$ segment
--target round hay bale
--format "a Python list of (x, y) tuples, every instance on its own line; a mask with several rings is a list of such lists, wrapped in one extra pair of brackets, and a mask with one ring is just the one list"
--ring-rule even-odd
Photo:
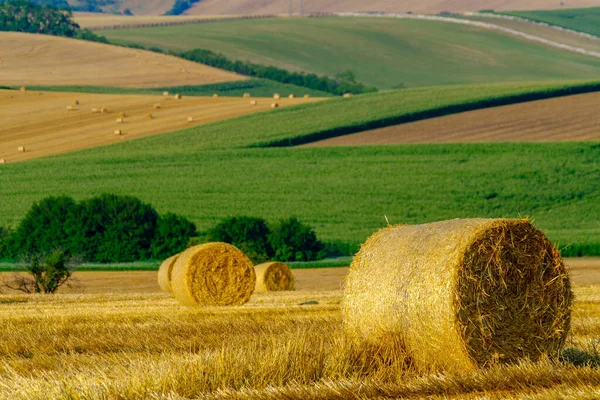
[(216, 93), (215, 93), (211, 96), (214, 98), (218, 98), (220, 96)]
[(570, 327), (572, 295), (569, 278), (559, 252), (547, 238), (527, 220), (489, 219), (457, 219), (421, 225), (402, 225), (388, 227), (370, 236), (353, 259), (347, 278), (342, 309), (345, 331), (365, 345), (392, 343), (401, 343), (419, 369), (467, 370), (496, 363), (515, 363), (523, 359), (537, 360), (544, 354), (554, 357), (559, 354)]
[(157, 104), (154, 104), (153, 108), (156, 110), (161, 109), (161, 104), (159, 103), (155, 103)]
[(257, 100), (251, 100), (250, 103), (250, 105), (256, 106), (257, 104)]
[(281, 95), (277, 93), (275, 93), (273, 97), (275, 100), (279, 100), (281, 97)]
[(167, 91), (163, 91), (163, 95), (164, 97), (168, 97), (169, 96), (169, 92)]
[(153, 114), (147, 114), (146, 117), (148, 119), (153, 119), (154, 118)]
[(291, 94), (288, 96), (290, 99), (294, 99), (295, 98), (295, 94)]
[(176, 94), (175, 93), (174, 98), (179, 100), (182, 99), (182, 95), (180, 94)]
[(171, 282), (172, 271), (175, 264), (180, 255), (179, 253), (168, 258), (160, 265), (158, 273), (158, 283), (160, 287), (163, 292), (172, 293)]
[(256, 282), (256, 276), (252, 262), (237, 248), (229, 244), (216, 242), (195, 246), (182, 253), (174, 265), (171, 277), (171, 286), (176, 298), (184, 305), (191, 306), (216, 306), (239, 305), (245, 304), (250, 298), (254, 290)]
[(187, 118), (187, 122), (194, 122), (194, 118), (190, 116)]
[(278, 108), (279, 106), (279, 104), (277, 103), (272, 103), (271, 106), (271, 108)]
[(250, 98), (251, 96), (251, 94), (249, 93), (244, 93), (242, 97), (245, 98)]
[(348, 98), (352, 97), (352, 93), (345, 93), (344, 95), (343, 93), (343, 98)]
[(310, 98), (310, 95), (309, 94), (305, 94), (304, 97), (306, 99)]
[(294, 290), (295, 281), (291, 270), (288, 265), (280, 262), (266, 262), (255, 267), (256, 277), (256, 285), (255, 292), (276, 291), (289, 291)]

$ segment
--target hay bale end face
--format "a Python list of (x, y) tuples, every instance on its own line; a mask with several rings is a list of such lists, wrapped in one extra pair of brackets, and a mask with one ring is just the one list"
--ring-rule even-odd
[(118, 136), (122, 135), (122, 131), (120, 130), (115, 130), (114, 133), (116, 135), (120, 135)]
[(25, 152), (25, 146), (20, 146), (16, 149), (20, 152)]
[(6, 162), (7, 161), (3, 158), (0, 158), (0, 164), (5, 164)]
[(250, 259), (234, 246), (224, 243), (207, 243), (190, 248), (182, 253), (174, 265), (171, 278), (171, 285), (173, 292), (180, 303), (189, 306), (217, 306), (240, 305), (247, 303), (255, 288), (256, 278), (254, 267)]
[(176, 262), (180, 255), (179, 253), (175, 255), (168, 258), (160, 265), (158, 273), (158, 283), (160, 287), (163, 292), (172, 293), (171, 281), (172, 273), (173, 268)]
[(256, 285), (255, 292), (276, 291), (289, 291), (294, 290), (295, 284), (295, 280), (292, 272), (288, 265), (280, 262), (266, 262), (255, 267), (256, 277)]
[(537, 360), (545, 354), (553, 358), (560, 353), (570, 327), (572, 295), (569, 278), (559, 252), (548, 239), (527, 220), (487, 219), (458, 219), (428, 224), (392, 226), (375, 233), (364, 243), (352, 262), (346, 282), (342, 311), (345, 331), (360, 343), (374, 345), (397, 342), (408, 352), (416, 367), (424, 370), (439, 369), (461, 371), (498, 363), (515, 363), (523, 359)]
[(20, 92), (23, 93), (25, 93), (27, 89), (26, 88), (25, 86), (21, 86), (20, 88)]
[(187, 122), (194, 122), (194, 118), (190, 116), (190, 117), (187, 118)]

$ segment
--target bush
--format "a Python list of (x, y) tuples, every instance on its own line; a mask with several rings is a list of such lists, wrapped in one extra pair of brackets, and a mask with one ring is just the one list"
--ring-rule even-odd
[(159, 218), (155, 236), (152, 243), (152, 257), (156, 259), (162, 259), (167, 258), (186, 249), (192, 237), (197, 236), (196, 227), (192, 222), (185, 218), (169, 213), (164, 216)]
[(273, 251), (269, 243), (268, 238), (270, 231), (265, 219), (242, 216), (243, 217), (234, 217), (225, 219), (207, 233), (206, 237), (207, 241), (222, 242), (229, 243), (237, 247), (243, 252), (255, 263), (260, 263), (269, 260), (273, 255)]
[(316, 234), (312, 228), (303, 224), (296, 218), (291, 218), (280, 221), (269, 236), (269, 242), (274, 251), (275, 259), (279, 261), (314, 261), (325, 257), (324, 246), (317, 238)]

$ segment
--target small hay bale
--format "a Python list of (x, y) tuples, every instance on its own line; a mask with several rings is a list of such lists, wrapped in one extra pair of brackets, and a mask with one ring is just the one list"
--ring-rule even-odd
[(17, 148), (18, 152), (24, 152), (26, 151), (25, 146), (20, 146)]
[(271, 108), (278, 108), (279, 106), (279, 104), (277, 103), (272, 103), (271, 106)]
[(73, 105), (79, 105), (80, 104), (79, 99), (78, 101), (77, 99), (73, 101)]
[(182, 95), (180, 94), (176, 94), (175, 93), (174, 98), (179, 100), (182, 99)]
[(305, 94), (303, 97), (306, 99), (310, 98), (310, 95), (309, 94)]
[(291, 99), (294, 99), (296, 96), (294, 94), (290, 94), (288, 97)]
[(172, 293), (173, 291), (171, 287), (171, 281), (172, 271), (175, 264), (180, 254), (175, 255), (170, 257), (165, 260), (160, 266), (158, 273), (158, 283), (160, 287), (163, 292)]
[(101, 108), (100, 111), (102, 113), (109, 113), (109, 110), (106, 108)]
[(242, 97), (245, 98), (249, 98), (251, 97), (250, 93), (244, 93)]
[(153, 114), (147, 114), (146, 117), (148, 119), (153, 119), (154, 118)]
[(344, 95), (343, 93), (343, 98), (348, 98), (352, 97), (352, 93), (345, 93)]
[(286, 264), (279, 262), (266, 262), (255, 267), (256, 277), (256, 285), (255, 292), (276, 291), (289, 291), (294, 290), (295, 282), (291, 269)]
[(256, 282), (256, 274), (252, 263), (249, 258), (234, 246), (224, 243), (207, 243), (190, 248), (181, 254), (173, 267), (171, 279), (171, 286), (176, 298), (181, 304), (189, 306), (216, 306), (239, 305), (245, 304), (250, 298), (254, 290)]
[(76, 109), (74, 106), (70, 105), (69, 105), (65, 108), (69, 111), (72, 111)]
[(26, 91), (26, 87), (25, 86), (21, 86), (20, 88), (20, 92), (23, 93), (27, 92)]
[(163, 91), (162, 95), (165, 97), (168, 97), (169, 96), (169, 92), (167, 91)]
[(97, 108), (92, 108), (91, 111), (93, 113), (98, 113), (101, 111)]
[(250, 105), (256, 106), (257, 105), (257, 101), (255, 100), (251, 100), (250, 103)]
[(119, 136), (123, 134), (122, 131), (123, 130), (114, 130), (114, 134), (116, 135), (120, 135)]
[(6, 162), (7, 161), (3, 158), (0, 158), (0, 164), (5, 164)]
[(157, 104), (154, 104), (153, 108), (156, 110), (160, 109), (161, 108), (161, 104), (159, 103), (155, 103)]
[(127, 115), (125, 114), (127, 113), (121, 112), (119, 114), (119, 118), (126, 118)]
[(275, 100), (279, 100), (281, 98), (280, 94), (276, 93), (275, 93), (273, 97)]
[(194, 118), (190, 116), (190, 117), (187, 118), (187, 122), (194, 122)]
[(215, 93), (211, 96), (214, 98), (218, 98), (220, 96), (216, 93)]
[(390, 346), (394, 343), (406, 351), (417, 368), (423, 370), (441, 369), (455, 371), (471, 370), (497, 363), (516, 363), (523, 359), (538, 360), (545, 354), (552, 358), (559, 355), (570, 327), (572, 295), (569, 277), (559, 252), (547, 238), (527, 220), (489, 219), (457, 219), (421, 225), (401, 225), (384, 228), (370, 237), (353, 259), (346, 281), (342, 310), (345, 331), (363, 345)]
[(120, 123), (119, 124), (124, 122), (123, 118), (117, 118), (116, 121), (116, 123)]

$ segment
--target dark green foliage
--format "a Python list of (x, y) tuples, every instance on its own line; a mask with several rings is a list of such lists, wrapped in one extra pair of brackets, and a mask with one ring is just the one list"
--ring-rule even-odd
[(275, 253), (275, 259), (279, 261), (311, 261), (324, 258), (324, 246), (317, 238), (316, 234), (312, 228), (303, 224), (296, 218), (288, 218), (280, 221), (269, 236), (269, 242)]
[(82, 30), (78, 24), (73, 21), (72, 17), (72, 13), (65, 0), (51, 1), (46, 1), (38, 0), (33, 2), (18, 0), (10, 0), (8, 1), (0, 2), (0, 31), (12, 31), (43, 34), (68, 37), (101, 42), (108, 43), (107, 39), (97, 35), (86, 29)]
[(268, 238), (270, 231), (265, 220), (260, 218), (241, 216), (243, 217), (233, 217), (225, 219), (208, 232), (206, 237), (207, 241), (231, 243), (242, 251), (255, 263), (260, 263), (266, 261), (272, 257), (274, 253), (269, 243)]
[(197, 236), (196, 228), (194, 224), (186, 218), (170, 213), (158, 218), (158, 223), (156, 231), (152, 244), (152, 257), (155, 259), (162, 259), (167, 258), (186, 249), (191, 238)]
[(308, 74), (301, 72), (291, 72), (281, 68), (253, 63), (248, 61), (232, 61), (222, 54), (203, 49), (196, 49), (181, 53), (180, 56), (186, 59), (207, 65), (249, 76), (268, 79), (283, 83), (304, 87), (339, 95), (346, 93), (351, 93), (358, 94), (372, 92), (376, 92), (377, 88), (368, 87), (356, 81), (354, 75), (350, 70), (337, 75), (336, 80), (326, 76), (318, 76), (315, 74)]
[(27, 256), (26, 265), (20, 268), (20, 272), (25, 272), (25, 274), (15, 274), (11, 279), (3, 278), (2, 285), (10, 289), (21, 291), (27, 293), (40, 293), (51, 294), (56, 292), (59, 287), (67, 283), (71, 277), (72, 273), (77, 269), (78, 262), (75, 258), (67, 256), (63, 250), (54, 250), (48, 253), (38, 253)]
[(156, 232), (158, 220), (158, 214), (152, 207), (131, 196), (104, 195), (87, 200), (80, 203), (78, 217), (76, 223), (76, 233), (71, 236), (73, 240), (71, 249), (76, 254), (81, 254), (86, 260), (102, 262), (126, 262), (146, 259), (151, 256), (151, 245)]
[(10, 257), (9, 251), (8, 240), (10, 233), (8, 230), (0, 226), (0, 259), (5, 259), (9, 257)]
[(572, 244), (563, 248), (559, 245), (560, 252), (563, 257), (571, 257), (594, 256), (600, 256), (600, 244), (594, 244), (588, 243), (586, 244)]
[(192, 7), (192, 5), (200, 1), (201, 0), (176, 0), (174, 4), (170, 10), (165, 13), (165, 15), (180, 15), (182, 14), (190, 8)]
[(590, 352), (583, 351), (576, 348), (566, 348), (561, 355), (560, 360), (565, 363), (569, 363), (574, 365), (578, 367), (585, 367), (600, 368), (600, 353), (597, 348), (592, 348)]

